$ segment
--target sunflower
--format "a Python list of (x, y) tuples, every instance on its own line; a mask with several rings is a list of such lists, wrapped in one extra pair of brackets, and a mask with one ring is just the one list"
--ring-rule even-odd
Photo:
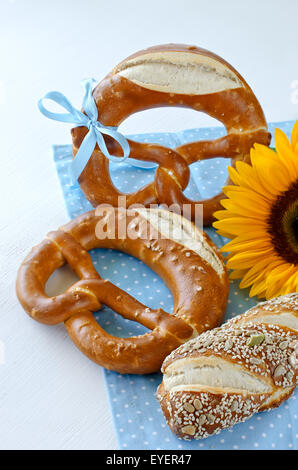
[(251, 165), (240, 161), (236, 163), (236, 168), (229, 167), (229, 174), (234, 185), (225, 186), (224, 191), (227, 198), (222, 200), (221, 204), (226, 209), (218, 211), (214, 215), (218, 220), (213, 224), (220, 235), (232, 240), (221, 249), (227, 254), (227, 267), (232, 270), (230, 277), (234, 279), (241, 279), (240, 288), (250, 287), (250, 296), (264, 297), (268, 299), (276, 296), (298, 291), (298, 120), (294, 125), (290, 142), (285, 134), (279, 129), (275, 129), (275, 143), (276, 151), (260, 144), (255, 144), (251, 151)]

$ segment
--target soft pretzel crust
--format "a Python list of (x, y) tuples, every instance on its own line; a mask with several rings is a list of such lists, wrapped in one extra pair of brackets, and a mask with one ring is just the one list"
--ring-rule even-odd
[[(51, 325), (64, 322), (70, 337), (81, 351), (94, 361), (106, 368), (125, 373), (151, 373), (159, 370), (164, 358), (176, 347), (205, 330), (216, 326), (221, 323), (226, 305), (228, 293), (228, 283), (226, 270), (219, 251), (204, 233), (198, 230), (193, 224), (182, 217), (161, 209), (147, 209), (137, 212), (111, 208), (97, 216), (94, 211), (81, 215), (55, 232), (49, 233), (44, 241), (32, 250), (19, 268), (17, 283), (17, 295), (26, 312), (37, 321)], [(152, 310), (108, 281), (101, 278), (95, 269), (87, 250), (96, 248), (112, 248), (128, 253), (140, 259), (160, 275), (172, 292), (174, 299), (174, 307), (172, 316), (161, 309)], [(97, 311), (103, 303), (126, 318), (140, 323), (152, 331), (141, 336), (126, 338), (115, 337), (106, 333), (95, 320), (92, 312)], [(64, 293), (55, 297), (48, 297), (45, 293), (45, 286), (50, 274), (67, 262), (80, 279)], [(181, 239), (171, 238), (171, 231), (168, 237), (159, 232), (156, 222), (160, 223), (162, 233), (165, 229), (165, 223), (171, 229), (179, 220), (183, 227)], [(99, 222), (103, 228), (111, 216), (115, 217), (115, 225), (110, 224), (105, 238), (99, 238), (96, 231)], [(134, 228), (134, 238), (122, 233), (119, 228), (125, 218), (125, 227)]]
[(236, 317), (220, 327), (204, 333), (173, 351), (165, 360), (162, 367), (163, 379), (157, 393), (163, 412), (172, 431), (184, 439), (198, 439), (206, 437), (247, 419), (257, 412), (277, 407), (293, 393), (297, 382), (298, 330), (298, 292), (261, 303), (244, 314)]
[[(182, 194), (189, 181), (189, 164), (201, 160), (219, 156), (232, 159), (232, 166), (238, 160), (249, 161), (249, 150), (255, 142), (269, 145), (270, 139), (265, 118), (260, 105), (249, 86), (235, 69), (221, 58), (210, 52), (197, 47), (177, 44), (168, 44), (142, 50), (124, 60), (109, 73), (96, 87), (93, 94), (98, 110), (98, 118), (101, 123), (108, 126), (118, 126), (131, 114), (151, 108), (166, 106), (186, 107), (205, 113), (223, 123), (226, 128), (227, 135), (217, 140), (193, 142), (179, 147), (174, 150), (155, 144), (140, 143), (129, 140), (131, 152), (130, 156), (136, 159), (154, 162), (158, 164), (154, 182), (127, 196), (127, 207), (135, 203), (146, 205), (162, 203), (181, 207), (185, 204), (191, 204), (193, 220), (195, 216), (195, 202), (187, 198)], [(109, 163), (97, 146), (79, 179), (81, 187), (87, 198), (94, 207), (103, 202), (118, 206), (118, 197), (122, 195), (114, 186), (109, 174)], [(213, 213), (220, 207), (219, 202), (224, 194), (220, 194), (210, 199), (202, 201), (204, 208), (204, 224), (209, 225), (213, 219)], [(72, 128), (73, 153), (76, 154), (87, 131), (84, 127)], [(107, 136), (106, 141), (109, 150), (115, 155), (122, 155), (119, 146)]]

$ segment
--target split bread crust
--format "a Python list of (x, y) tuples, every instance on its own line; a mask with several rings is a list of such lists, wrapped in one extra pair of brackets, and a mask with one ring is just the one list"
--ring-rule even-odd
[(157, 397), (169, 426), (178, 437), (186, 439), (198, 439), (208, 437), (247, 419), (257, 412), (277, 407), (292, 394), (295, 389), (297, 380), (298, 334), (298, 292), (261, 303), (217, 328), (205, 332), (176, 349), (165, 360), (162, 367), (163, 379), (157, 391)]

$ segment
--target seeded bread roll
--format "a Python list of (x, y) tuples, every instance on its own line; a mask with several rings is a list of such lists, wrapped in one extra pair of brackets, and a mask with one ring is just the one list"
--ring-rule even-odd
[(176, 349), (165, 360), (162, 367), (163, 380), (157, 391), (157, 397), (169, 426), (178, 437), (186, 439), (197, 439), (204, 438), (247, 419), (257, 412), (277, 407), (293, 393), (297, 382), (298, 330), (298, 292), (257, 304), (245, 314), (236, 317), (218, 328), (205, 332)]

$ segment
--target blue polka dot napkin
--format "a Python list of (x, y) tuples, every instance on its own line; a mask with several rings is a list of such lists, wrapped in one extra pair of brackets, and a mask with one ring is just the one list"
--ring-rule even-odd
[[(201, 441), (186, 442), (175, 437), (168, 428), (155, 396), (156, 389), (161, 381), (161, 373), (144, 376), (124, 375), (105, 370), (105, 380), (116, 432), (120, 449), (183, 450), (212, 449), (298, 449), (298, 410), (297, 393), (275, 410), (259, 413), (247, 421)], [(96, 249), (90, 252), (95, 266), (101, 276), (109, 280), (138, 299), (144, 304), (152, 308), (160, 307), (170, 312), (173, 306), (171, 294), (159, 277), (139, 260), (120, 252), (109, 250)], [(191, 180), (184, 193), (195, 200), (215, 195), (227, 178), (227, 160), (218, 158), (196, 163), (191, 166)], [(54, 160), (68, 212), (71, 219), (92, 208), (81, 191), (79, 185), (72, 186), (69, 169), (72, 156), (70, 145), (53, 146)], [(223, 127), (195, 129), (172, 133), (133, 135), (128, 137), (135, 140), (162, 144), (173, 148), (184, 143), (196, 140), (217, 138), (225, 134)], [(110, 171), (113, 182), (122, 192), (130, 192), (139, 188), (153, 179), (155, 170), (138, 169), (128, 165), (111, 163)], [(108, 333), (116, 336), (127, 337), (142, 334), (147, 331), (144, 327), (121, 317), (106, 306), (94, 315), (100, 324)], [(226, 319), (243, 312), (255, 304), (257, 299), (248, 298), (248, 291), (239, 289), (237, 282), (231, 282)], [(282, 128), (289, 137), (294, 122), (284, 122), (269, 125), (272, 135), (275, 127)], [(212, 228), (207, 228), (207, 232), (219, 247), (228, 241), (217, 235)]]

